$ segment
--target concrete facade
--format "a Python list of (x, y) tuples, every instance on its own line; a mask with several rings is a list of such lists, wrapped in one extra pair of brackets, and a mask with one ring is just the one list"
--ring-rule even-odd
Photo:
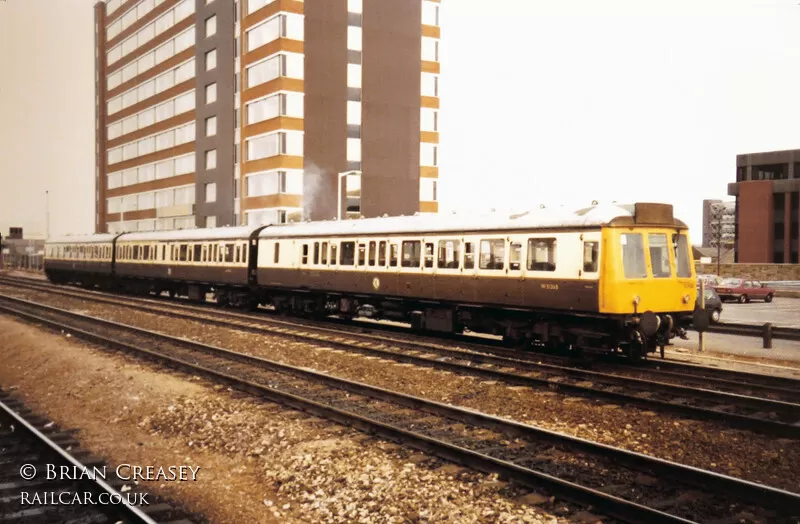
[[(439, 14), (440, 0), (331, 0), (308, 2), (293, 0), (110, 0), (96, 3), (96, 232), (109, 232), (274, 223), (336, 218), (368, 217), (438, 211)], [(342, 202), (336, 202), (341, 187)]]

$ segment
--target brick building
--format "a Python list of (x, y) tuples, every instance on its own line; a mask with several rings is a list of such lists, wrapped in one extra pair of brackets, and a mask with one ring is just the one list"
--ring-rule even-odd
[(736, 197), (735, 239), (736, 263), (790, 263), (797, 264), (800, 239), (800, 150), (780, 151), (737, 155), (736, 182), (728, 185), (728, 194)]

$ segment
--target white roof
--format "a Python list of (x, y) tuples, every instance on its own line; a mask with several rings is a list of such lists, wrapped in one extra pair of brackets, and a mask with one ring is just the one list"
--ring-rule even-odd
[(46, 244), (77, 243), (96, 243), (111, 242), (118, 235), (105, 233), (103, 234), (81, 235), (69, 235), (51, 238), (46, 240)]
[(512, 214), (496, 212), (477, 214), (448, 214), (360, 219), (337, 221), (326, 221), (270, 226), (259, 233), (259, 238), (351, 235), (436, 233), (441, 232), (534, 229), (585, 228), (600, 227), (619, 217), (630, 217), (634, 215), (632, 206), (599, 205), (572, 211), (561, 208), (532, 210), (527, 212)]
[(176, 230), (125, 233), (119, 238), (118, 242), (141, 241), (139, 242), (155, 241), (185, 241), (208, 240), (247, 239), (250, 235), (258, 226), (238, 226), (234, 227), (203, 228)]

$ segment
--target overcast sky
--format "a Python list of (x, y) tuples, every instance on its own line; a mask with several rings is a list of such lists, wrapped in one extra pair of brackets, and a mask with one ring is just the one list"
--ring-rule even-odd
[[(530, 208), (540, 205), (587, 204), (593, 201), (657, 201), (675, 204), (676, 214), (690, 224), (695, 243), (701, 240), (702, 199), (726, 198), (727, 184), (735, 179), (735, 155), (740, 153), (800, 148), (800, 10), (797, 0), (508, 0), (444, 0), (442, 9), (441, 154), (440, 209)], [(30, 232), (44, 232), (44, 190), (50, 189), (51, 235), (93, 230), (94, 87), (93, 82), (93, 0), (10, 0), (0, 4), (0, 232), (5, 234), (10, 225), (22, 225)]]

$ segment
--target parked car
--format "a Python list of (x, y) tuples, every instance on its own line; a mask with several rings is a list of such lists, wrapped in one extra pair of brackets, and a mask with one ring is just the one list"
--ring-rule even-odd
[(717, 286), (721, 283), (723, 279), (716, 275), (705, 274), (697, 275), (697, 280), (698, 286), (702, 280), (703, 283), (704, 281), (706, 286)]
[(741, 303), (745, 303), (754, 300), (763, 300), (766, 302), (771, 302), (774, 296), (775, 290), (758, 281), (733, 278), (726, 278), (715, 288), (721, 300), (736, 300)]
[[(705, 310), (708, 314), (710, 323), (719, 323), (722, 310), (722, 301), (716, 291), (713, 287), (707, 287), (704, 289), (705, 293)], [(698, 285), (697, 293), (697, 306), (700, 307), (700, 288)]]

